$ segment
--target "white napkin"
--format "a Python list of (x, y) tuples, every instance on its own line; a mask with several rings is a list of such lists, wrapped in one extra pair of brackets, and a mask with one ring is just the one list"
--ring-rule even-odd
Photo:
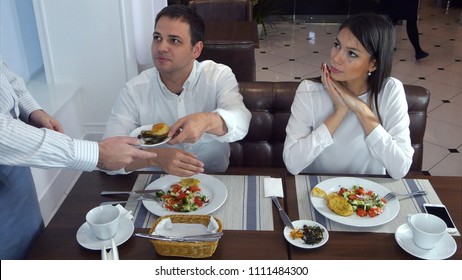
[(217, 233), (219, 226), (215, 219), (210, 215), (210, 221), (207, 227), (201, 224), (172, 223), (170, 218), (163, 219), (159, 223), (152, 234), (157, 235), (161, 235), (173, 237), (182, 237), (190, 235), (199, 235), (209, 233)]
[(134, 219), (133, 218), (132, 211), (129, 211), (125, 209), (122, 205), (118, 204), (116, 206), (121, 214), (121, 217), (125, 217), (129, 219), (130, 220)]
[(282, 183), (282, 179), (280, 178), (264, 178), (264, 189), (265, 197), (273, 197), (271, 196), (280, 197), (284, 197)]

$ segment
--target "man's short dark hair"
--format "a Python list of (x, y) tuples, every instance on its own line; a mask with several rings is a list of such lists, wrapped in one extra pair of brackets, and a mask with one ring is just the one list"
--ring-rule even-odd
[(174, 5), (170, 5), (161, 10), (157, 15), (155, 21), (156, 26), (161, 17), (167, 17), (173, 19), (177, 19), (186, 23), (189, 24), (190, 28), (191, 42), (193, 46), (198, 42), (204, 40), (205, 32), (205, 25), (203, 19), (193, 10), (189, 6), (180, 4), (176, 4)]

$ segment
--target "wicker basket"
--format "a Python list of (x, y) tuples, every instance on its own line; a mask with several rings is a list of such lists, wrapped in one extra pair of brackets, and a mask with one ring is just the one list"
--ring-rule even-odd
[[(218, 241), (208, 242), (181, 242), (171, 241), (151, 240), (157, 253), (164, 256), (173, 256), (193, 258), (204, 258), (212, 256), (218, 245)], [(210, 215), (168, 215), (159, 218), (152, 227), (149, 232), (150, 234), (155, 231), (156, 226), (158, 225), (160, 221), (167, 218), (171, 219), (172, 223), (202, 224), (207, 227), (210, 221)], [(222, 232), (222, 224), (220, 220), (215, 217), (214, 218), (217, 222), (219, 227), (218, 232)]]

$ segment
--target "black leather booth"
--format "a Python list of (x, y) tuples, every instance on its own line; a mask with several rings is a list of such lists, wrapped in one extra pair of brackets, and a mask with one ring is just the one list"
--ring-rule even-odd
[[(240, 82), (240, 91), (243, 96), (245, 104), (252, 114), (252, 118), (248, 134), (243, 140), (231, 144), (230, 167), (237, 166), (262, 167), (285, 167), (282, 157), (283, 146), (286, 134), (285, 131), (288, 120), (290, 116), (290, 110), (299, 82)], [(411, 125), (410, 124), (411, 139), (412, 145), (415, 151), (411, 168), (411, 171), (421, 171), (423, 159), (423, 140), (426, 127), (427, 109), (430, 97), (428, 90), (420, 86), (410, 85), (404, 85), (405, 88)]]

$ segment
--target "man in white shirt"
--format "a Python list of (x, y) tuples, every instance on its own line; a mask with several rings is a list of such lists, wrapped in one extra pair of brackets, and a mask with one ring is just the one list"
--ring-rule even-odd
[(158, 156), (151, 160), (137, 161), (116, 173), (125, 173), (137, 169), (149, 167), (153, 170), (162, 170), (168, 173), (184, 177), (207, 171), (223, 172), (228, 168), (230, 151), (229, 142), (240, 140), (247, 134), (252, 113), (245, 107), (234, 75), (229, 67), (212, 61), (199, 62), (196, 60), (202, 52), (205, 26), (202, 19), (186, 5), (170, 5), (159, 12), (156, 18), (152, 46), (152, 56), (155, 67), (145, 71), (127, 83), (116, 101), (108, 121), (104, 138), (117, 135), (127, 135), (137, 127), (163, 122), (171, 126), (168, 136), (173, 138), (166, 144), (152, 149)]

